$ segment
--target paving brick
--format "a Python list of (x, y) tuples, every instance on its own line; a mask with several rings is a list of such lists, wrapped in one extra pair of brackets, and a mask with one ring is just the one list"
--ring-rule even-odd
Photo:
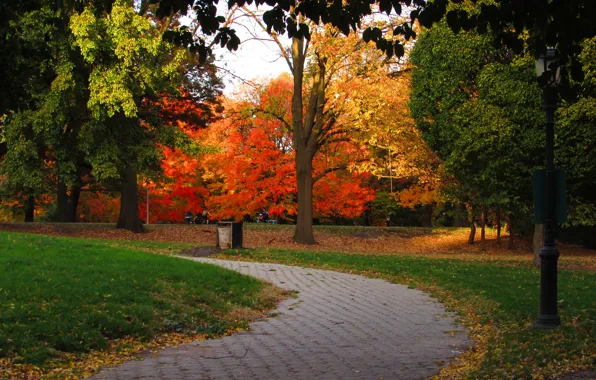
[(95, 378), (108, 380), (137, 378), (150, 379), (238, 379), (247, 380), (270, 379), (419, 379), (434, 375), (444, 363), (471, 344), (463, 327), (456, 324), (457, 315), (445, 311), (443, 305), (422, 292), (381, 280), (347, 274), (273, 264), (237, 262), (199, 258), (196, 261), (207, 262), (263, 279), (284, 288), (299, 291), (297, 299), (291, 298), (278, 304), (278, 317), (252, 323), (250, 331), (218, 339), (188, 344), (163, 350), (155, 357), (146, 357), (144, 361), (131, 361), (103, 371)]

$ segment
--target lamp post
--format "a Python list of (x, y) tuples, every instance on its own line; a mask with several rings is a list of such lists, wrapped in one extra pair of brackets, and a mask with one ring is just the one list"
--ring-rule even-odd
[(555, 243), (555, 230), (556, 226), (555, 215), (556, 187), (554, 165), (554, 135), (555, 111), (557, 107), (557, 86), (559, 78), (559, 73), (555, 49), (549, 48), (536, 62), (536, 71), (541, 80), (546, 80), (543, 84), (543, 106), (546, 116), (546, 145), (545, 164), (546, 168), (545, 193), (545, 222), (544, 245), (539, 254), (541, 261), (540, 296), (540, 313), (535, 322), (535, 327), (545, 329), (558, 327), (561, 323), (560, 318), (557, 313), (557, 269), (559, 253)]

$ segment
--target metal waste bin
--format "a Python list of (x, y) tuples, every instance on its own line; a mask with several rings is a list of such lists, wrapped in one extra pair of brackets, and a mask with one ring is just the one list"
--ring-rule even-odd
[(222, 249), (235, 249), (242, 248), (243, 242), (243, 222), (218, 222), (217, 225), (216, 242), (216, 246)]

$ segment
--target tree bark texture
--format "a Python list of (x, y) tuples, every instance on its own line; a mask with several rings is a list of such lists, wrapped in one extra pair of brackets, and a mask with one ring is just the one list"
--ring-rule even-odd
[(34, 195), (29, 195), (25, 203), (25, 209), (24, 222), (33, 222), (34, 220), (35, 200), (35, 199)]
[(544, 244), (545, 224), (535, 224), (534, 232), (533, 237), (533, 243), (532, 247), (533, 251), (533, 265), (537, 267), (541, 267), (541, 259), (539, 255)]
[(322, 128), (322, 117), (325, 92), (325, 65), (318, 61), (318, 69), (314, 75), (313, 84), (306, 110), (303, 109), (303, 93), (302, 89), (304, 73), (305, 53), (305, 38), (292, 38), (292, 64), (294, 82), (293, 87), (292, 107), (293, 139), (295, 154), (298, 201), (298, 208), (297, 223), (294, 238), (295, 242), (301, 244), (316, 244), (312, 227), (313, 221), (312, 196), (313, 182), (313, 170), (312, 161), (318, 149), (318, 138)]
[(296, 154), (296, 161), (298, 192), (298, 207), (297, 224), (294, 239), (298, 244), (314, 244), (316, 243), (313, 232), (312, 223), (313, 216), (312, 199), (313, 180), (312, 175), (312, 160), (306, 155), (300, 155)]
[(131, 164), (127, 164), (122, 177), (122, 186), (121, 197), (120, 212), (116, 228), (122, 228), (136, 233), (140, 233), (144, 231), (139, 215), (139, 208), (138, 189), (136, 169)]

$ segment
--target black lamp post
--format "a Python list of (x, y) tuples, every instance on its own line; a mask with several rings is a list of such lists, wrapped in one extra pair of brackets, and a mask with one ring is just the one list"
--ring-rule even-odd
[(557, 86), (559, 78), (559, 73), (555, 49), (548, 48), (546, 54), (542, 55), (536, 62), (536, 71), (541, 80), (547, 79), (543, 84), (543, 106), (546, 116), (546, 161), (545, 200), (546, 204), (545, 211), (545, 223), (544, 244), (539, 255), (541, 259), (540, 306), (540, 315), (536, 318), (535, 328), (557, 328), (561, 323), (560, 318), (557, 313), (557, 269), (559, 253), (555, 243), (555, 234), (556, 222), (555, 218), (556, 184), (553, 155), (554, 145), (554, 135), (555, 111), (557, 107)]

